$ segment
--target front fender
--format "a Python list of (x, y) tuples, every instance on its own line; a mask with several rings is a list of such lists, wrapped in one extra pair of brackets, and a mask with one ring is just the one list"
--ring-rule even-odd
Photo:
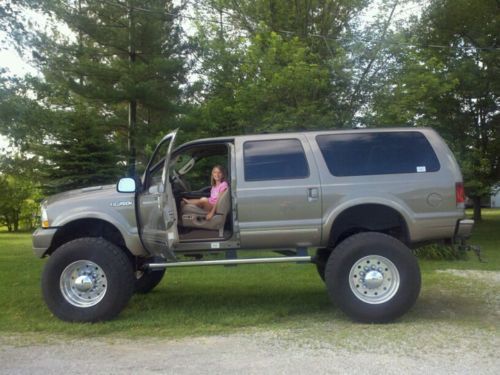
[(127, 247), (133, 254), (138, 256), (147, 254), (140, 241), (137, 227), (134, 215), (133, 220), (133, 226), (119, 210), (108, 209), (102, 209), (98, 211), (94, 208), (89, 206), (87, 207), (79, 207), (69, 211), (64, 212), (63, 214), (56, 217), (51, 223), (51, 227), (62, 227), (72, 222), (85, 219), (86, 220), (91, 219), (102, 220), (114, 226), (121, 234)]

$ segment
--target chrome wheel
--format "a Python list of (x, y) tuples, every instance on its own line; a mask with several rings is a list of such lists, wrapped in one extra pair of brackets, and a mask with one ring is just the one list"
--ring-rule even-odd
[(380, 304), (389, 301), (398, 291), (400, 284), (400, 277), (397, 267), (388, 259), (379, 255), (369, 255), (358, 260), (352, 267), (349, 274), (349, 282), (351, 290), (358, 299), (369, 304)]
[(100, 302), (106, 294), (108, 282), (104, 271), (94, 262), (87, 260), (78, 260), (68, 265), (61, 274), (60, 281), (60, 289), (63, 296), (71, 305), (78, 307), (90, 307), (94, 306)]

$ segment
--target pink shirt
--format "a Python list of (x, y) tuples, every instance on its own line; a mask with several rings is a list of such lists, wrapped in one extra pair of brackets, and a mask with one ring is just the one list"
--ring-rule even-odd
[(208, 201), (211, 205), (215, 205), (217, 202), (220, 193), (221, 193), (228, 189), (228, 185), (226, 181), (222, 181), (217, 187), (217, 185), (212, 187)]

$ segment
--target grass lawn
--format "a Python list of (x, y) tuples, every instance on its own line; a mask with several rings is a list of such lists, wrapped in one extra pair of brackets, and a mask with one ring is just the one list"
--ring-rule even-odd
[[(145, 296), (135, 295), (118, 318), (110, 322), (94, 324), (72, 324), (63, 322), (52, 316), (41, 299), (40, 276), (45, 260), (36, 259), (31, 250), (30, 234), (12, 234), (2, 231), (0, 237), (0, 336), (6, 337), (20, 334), (43, 338), (48, 335), (77, 337), (92, 336), (125, 337), (181, 337), (195, 335), (220, 334), (258, 330), (305, 330), (305, 335), (333, 331), (337, 338), (355, 333), (366, 334), (367, 325), (353, 323), (328, 301), (325, 288), (312, 264), (249, 265), (234, 267), (214, 267), (171, 269), (157, 289)], [(400, 328), (405, 327), (406, 332), (434, 323), (451, 321), (471, 329), (499, 330), (499, 284), (488, 283), (488, 276), (481, 278), (469, 278), (467, 272), (460, 275), (439, 271), (448, 269), (494, 271), (500, 271), (500, 209), (483, 211), (483, 222), (476, 226), (471, 243), (481, 245), (486, 263), (481, 263), (470, 253), (467, 260), (453, 261), (421, 261), (423, 280), (422, 293), (415, 307), (395, 324), (383, 326), (369, 326), (370, 332), (387, 337), (401, 336)]]

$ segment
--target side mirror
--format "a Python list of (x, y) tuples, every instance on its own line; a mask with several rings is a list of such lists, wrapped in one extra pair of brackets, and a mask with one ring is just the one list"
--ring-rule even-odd
[(130, 178), (126, 177), (128, 178), (122, 178), (118, 181), (117, 186), (117, 191), (121, 193), (134, 193), (136, 190), (136, 183), (134, 179)]

